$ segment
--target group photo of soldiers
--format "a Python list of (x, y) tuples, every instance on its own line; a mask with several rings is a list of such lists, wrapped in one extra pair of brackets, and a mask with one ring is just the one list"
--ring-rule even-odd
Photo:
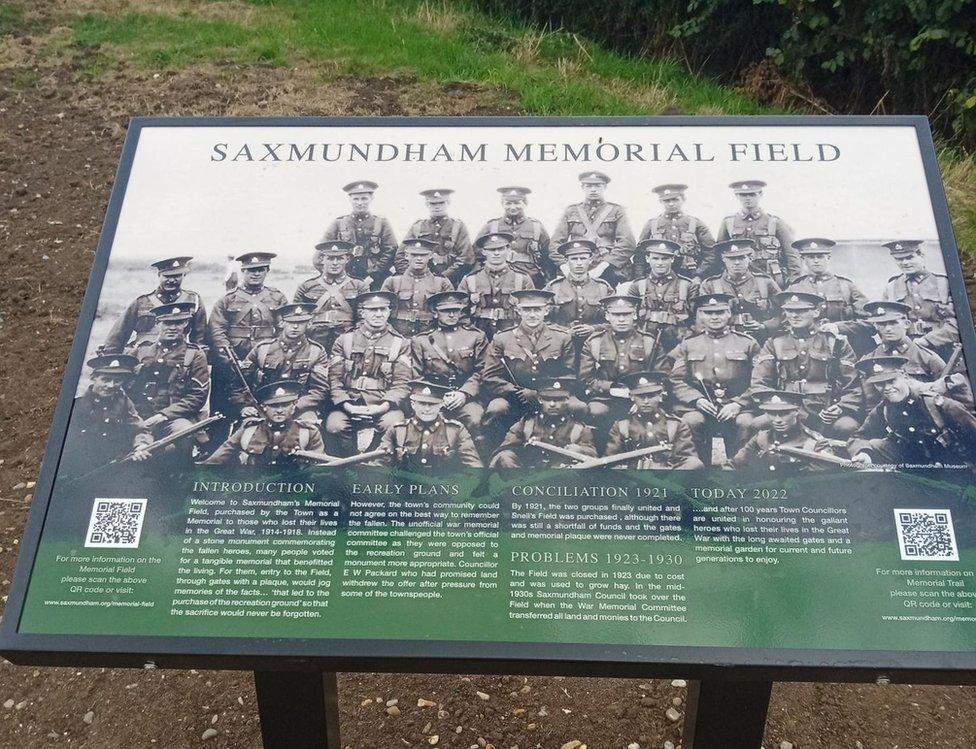
[(343, 186), (350, 208), (328, 225), (308, 255), (317, 274), (293, 288), (276, 287), (274, 248), (241, 251), (223, 297), (206, 299), (193, 290), (194, 257), (179, 255), (156, 260), (157, 288), (138, 290), (87, 363), (87, 387), (75, 400), (61, 470), (74, 476), (119, 461), (154, 461), (178, 468), (193, 465), (383, 464), (415, 471), (529, 467), (679, 469), (759, 467), (769, 471), (812, 470), (833, 466), (970, 466), (976, 453), (976, 416), (947, 277), (928, 268), (920, 239), (884, 241), (886, 268), (864, 262), (864, 277), (888, 278), (877, 299), (862, 293), (858, 280), (833, 272), (834, 238), (794, 236), (788, 221), (762, 208), (764, 181), (733, 181), (728, 216), (706, 219), (686, 214), (687, 184), (653, 186), (661, 210), (632, 224), (623, 206), (606, 198), (611, 176), (598, 170), (579, 174), (579, 197), (549, 230), (528, 211), (532, 188), (499, 185), (500, 210), (487, 209), (476, 233), (450, 213), (452, 188), (420, 189), (427, 211), (399, 240), (390, 221), (372, 210), (379, 184), (364, 179)]

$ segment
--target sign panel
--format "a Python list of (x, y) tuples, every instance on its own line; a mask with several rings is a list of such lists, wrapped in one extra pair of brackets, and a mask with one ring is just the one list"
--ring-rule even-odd
[(589, 120), (135, 120), (131, 126), (3, 626), (3, 650), (13, 661), (220, 664), (253, 667), (280, 656), (369, 669), (481, 668), (593, 672), (734, 666), (786, 677), (895, 675), (963, 680), (976, 661), (976, 514), (971, 500), (976, 428), (970, 372), (974, 332), (926, 122), (920, 118), (593, 119)]

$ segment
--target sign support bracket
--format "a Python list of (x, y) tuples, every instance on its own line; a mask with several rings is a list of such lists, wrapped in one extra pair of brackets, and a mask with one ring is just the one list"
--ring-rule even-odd
[(772, 681), (731, 681), (703, 680), (689, 681), (682, 737), (682, 747), (688, 749), (761, 749), (772, 685)]
[(337, 677), (336, 672), (302, 671), (254, 671), (254, 677), (263, 743), (267, 749), (286, 747), (290, 749), (340, 749), (340, 740)]

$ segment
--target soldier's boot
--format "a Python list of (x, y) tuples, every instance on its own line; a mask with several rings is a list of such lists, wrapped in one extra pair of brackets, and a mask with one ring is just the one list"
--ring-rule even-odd
[(505, 468), (517, 468), (521, 467), (521, 462), (516, 452), (511, 450), (505, 450), (496, 454), (490, 462), (490, 467)]

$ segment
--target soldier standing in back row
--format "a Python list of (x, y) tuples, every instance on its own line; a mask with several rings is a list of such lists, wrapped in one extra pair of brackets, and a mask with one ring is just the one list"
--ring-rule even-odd
[(545, 285), (545, 289), (554, 292), (554, 309), (550, 317), (551, 321), (569, 329), (572, 334), (578, 352), (584, 340), (594, 333), (605, 321), (604, 309), (601, 304), (601, 300), (613, 293), (612, 287), (602, 279), (594, 279), (588, 273), (589, 264), (596, 251), (596, 244), (589, 240), (573, 240), (558, 247), (558, 253), (566, 259), (568, 275), (559, 277)]
[(349, 196), (353, 211), (333, 221), (325, 231), (322, 242), (341, 240), (352, 243), (352, 257), (346, 268), (349, 275), (362, 280), (372, 289), (378, 289), (387, 276), (392, 272), (397, 244), (391, 225), (386, 218), (372, 214), (370, 208), (378, 185), (374, 182), (364, 180), (345, 185), (343, 189)]
[(766, 183), (758, 180), (732, 182), (730, 186), (742, 205), (741, 211), (724, 219), (717, 235), (717, 242), (721, 243), (733, 239), (745, 238), (755, 240), (757, 251), (753, 261), (753, 267), (757, 272), (769, 274), (781, 289), (802, 276), (802, 264), (800, 256), (792, 246), (793, 240), (792, 230), (781, 218), (765, 212), (758, 206)]
[(755, 338), (761, 343), (779, 329), (779, 317), (773, 300), (781, 289), (770, 276), (752, 270), (751, 265), (756, 249), (753, 240), (742, 239), (716, 243), (715, 250), (720, 255), (725, 269), (720, 275), (709, 277), (700, 283), (699, 295), (728, 294), (733, 300), (732, 328)]
[[(513, 268), (530, 276), (536, 286), (541, 287), (547, 277), (552, 277), (555, 271), (549, 256), (550, 238), (542, 224), (538, 219), (527, 217), (525, 212), (527, 196), (532, 190), (524, 187), (513, 186), (498, 188), (502, 196), (503, 216), (488, 221), (478, 233), (479, 237), (489, 234), (509, 233), (513, 236), (510, 262)], [(479, 257), (479, 264), (484, 259)]]
[[(675, 271), (689, 278), (704, 277), (720, 271), (720, 264), (712, 250), (715, 241), (706, 225), (699, 219), (682, 212), (688, 186), (683, 184), (664, 184), (653, 188), (663, 208), (663, 213), (649, 220), (645, 225), (639, 238), (640, 242), (651, 239), (673, 242), (678, 246), (674, 266)], [(639, 262), (634, 262), (638, 269), (636, 277), (643, 277)]]
[(157, 288), (152, 292), (138, 296), (125, 310), (113, 326), (101, 348), (106, 352), (120, 352), (129, 347), (133, 347), (145, 340), (155, 339), (155, 316), (151, 313), (154, 307), (186, 301), (195, 305), (189, 328), (188, 337), (191, 343), (204, 344), (206, 336), (206, 312), (198, 293), (181, 288), (192, 258), (187, 255), (160, 260), (151, 264), (157, 270), (159, 281)]
[[(455, 191), (448, 189), (429, 189), (419, 193), (425, 198), (429, 213), (429, 217), (415, 222), (407, 232), (405, 239), (424, 239), (433, 242), (433, 255), (430, 261), (430, 269), (434, 274), (449, 279), (454, 285), (467, 273), (473, 269), (475, 264), (475, 255), (467, 229), (462, 221), (447, 215), (450, 195)], [(395, 265), (396, 273), (405, 274), (408, 263), (401, 247), (396, 256)]]
[(485, 260), (483, 268), (464, 277), (457, 288), (469, 297), (471, 321), (490, 338), (500, 331), (515, 327), (516, 317), (512, 302), (512, 293), (534, 288), (533, 280), (527, 274), (514, 270), (508, 260), (514, 238), (510, 233), (500, 232), (479, 237), (475, 244), (483, 252)]
[(307, 334), (309, 338), (322, 345), (329, 353), (337, 336), (354, 328), (354, 307), (357, 296), (369, 289), (363, 280), (353, 278), (347, 274), (345, 269), (352, 250), (352, 243), (337, 240), (316, 245), (313, 265), (321, 268), (320, 275), (302, 282), (295, 293), (294, 302), (299, 304), (310, 303), (314, 305), (311, 322)]
[(434, 294), (453, 289), (451, 282), (447, 279), (432, 272), (429, 264), (436, 245), (433, 241), (426, 239), (411, 239), (405, 241), (401, 250), (408, 265), (401, 274), (389, 277), (383, 282), (382, 290), (392, 292), (396, 299), (392, 322), (397, 331), (408, 338), (430, 328), (433, 316), (426, 303), (428, 298)]
[[(570, 206), (565, 210), (552, 235), (552, 241), (559, 246), (572, 239), (589, 239), (597, 245), (597, 253), (591, 261), (590, 274), (593, 278), (602, 277), (613, 286), (631, 278), (633, 273), (632, 260), (635, 243), (633, 234), (623, 207), (605, 200), (606, 187), (611, 180), (605, 173), (593, 171), (580, 174), (580, 183), (584, 193), (584, 201)], [(552, 257), (553, 263), (560, 267), (565, 259), (557, 253)], [(560, 268), (565, 276), (566, 271)]]

